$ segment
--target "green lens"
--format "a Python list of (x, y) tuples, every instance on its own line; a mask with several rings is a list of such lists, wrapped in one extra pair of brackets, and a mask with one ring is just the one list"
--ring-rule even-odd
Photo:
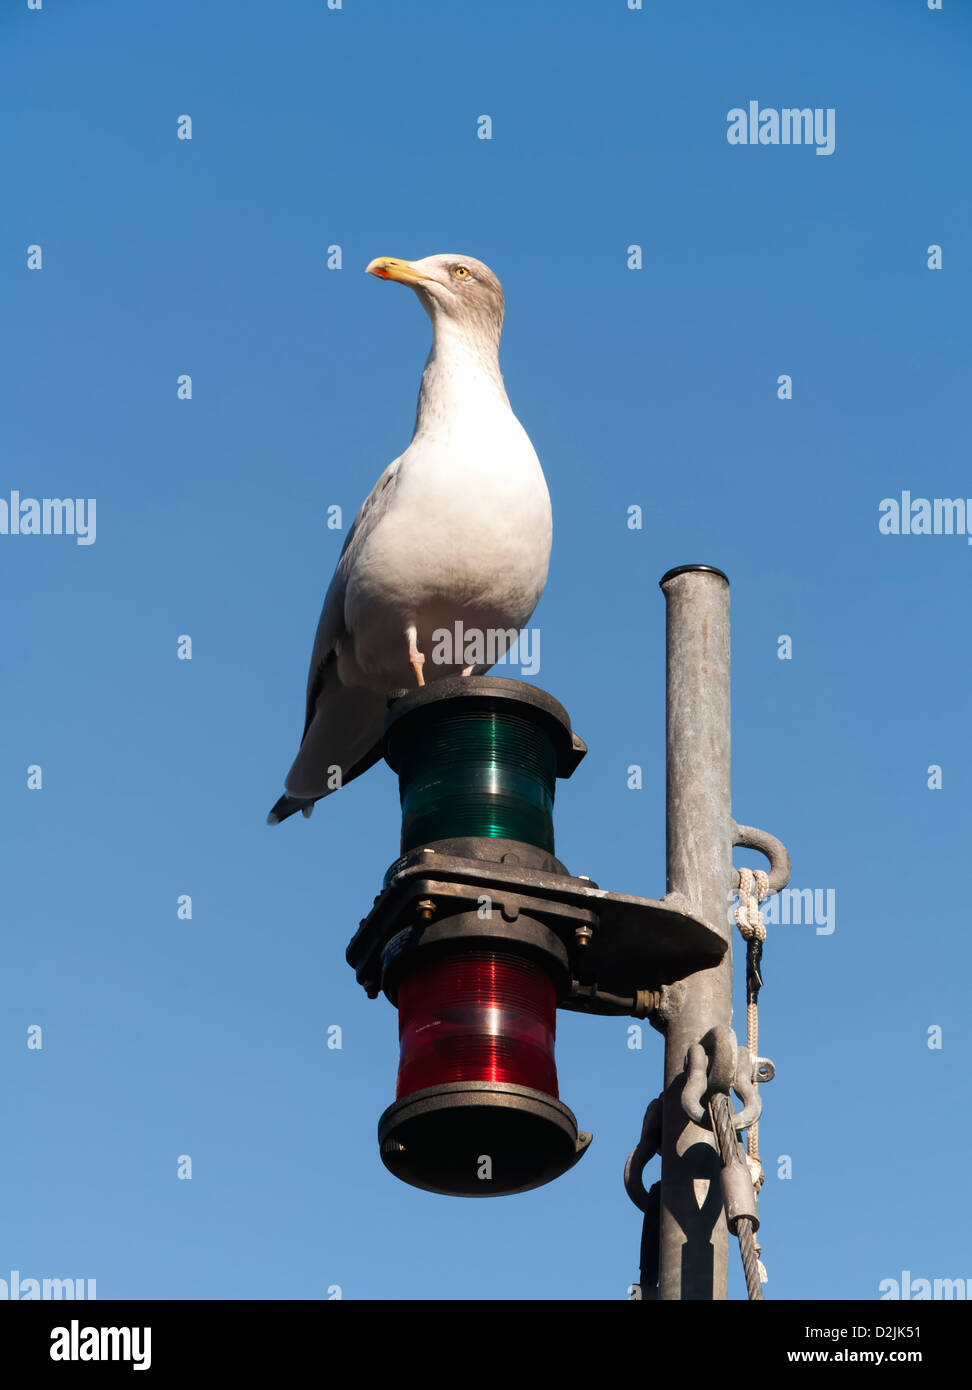
[(554, 846), (552, 815), (556, 772), (556, 753), (551, 739), (544, 730), (514, 715), (475, 711), (442, 718), (414, 732), (397, 750), (403, 818), (402, 852), (443, 839), (471, 836), (520, 840), (553, 854)]

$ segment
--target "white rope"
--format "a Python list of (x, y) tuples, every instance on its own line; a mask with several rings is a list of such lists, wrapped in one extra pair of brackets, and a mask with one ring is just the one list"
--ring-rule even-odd
[(769, 892), (769, 876), (764, 870), (753, 870), (744, 867), (739, 869), (739, 902), (735, 912), (735, 920), (742, 936), (747, 942), (751, 939), (762, 941), (766, 940), (767, 933), (758, 904), (767, 897)]
[[(768, 934), (758, 905), (769, 895), (769, 879), (766, 871), (739, 868), (738, 905), (735, 912), (735, 921), (744, 940), (764, 942)], [(748, 1127), (746, 1159), (755, 1192), (759, 1194), (765, 1176), (758, 1148), (758, 1120)], [(747, 1005), (747, 1044), (755, 1083), (758, 1058), (758, 1014), (756, 1002)], [(757, 1266), (761, 1283), (768, 1282), (765, 1267), (760, 1258), (762, 1246), (756, 1241)]]

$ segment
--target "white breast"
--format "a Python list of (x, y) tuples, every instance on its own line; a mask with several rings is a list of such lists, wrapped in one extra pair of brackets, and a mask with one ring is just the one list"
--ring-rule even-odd
[(399, 676), (408, 684), (407, 648), (401, 636), (411, 624), (419, 629), (419, 648), (430, 642), (432, 631), (461, 620), (467, 628), (520, 628), (528, 620), (544, 588), (550, 555), (552, 525), (548, 489), (533, 445), (508, 406), (496, 403), (448, 429), (419, 434), (403, 456), (387, 510), (356, 558), (346, 595), (345, 618), (354, 643), (354, 662), (376, 687)]

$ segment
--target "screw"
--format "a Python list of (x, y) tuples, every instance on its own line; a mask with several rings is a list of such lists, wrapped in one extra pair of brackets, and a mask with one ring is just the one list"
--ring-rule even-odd
[(431, 920), (435, 912), (435, 902), (429, 899), (422, 899), (416, 905), (416, 914), (420, 921), (427, 923)]
[(593, 935), (592, 929), (588, 926), (580, 926), (575, 929), (575, 938), (576, 944), (580, 947), (584, 947), (588, 945)]

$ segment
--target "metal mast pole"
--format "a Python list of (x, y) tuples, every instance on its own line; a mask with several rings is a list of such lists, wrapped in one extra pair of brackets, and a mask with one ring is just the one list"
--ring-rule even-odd
[(728, 1293), (728, 1241), (720, 1177), (721, 1165), (714, 1134), (689, 1121), (682, 1108), (683, 1065), (688, 1048), (714, 1026), (732, 1026), (732, 953), (728, 911), (733, 876), (730, 759), (730, 684), (729, 581), (719, 569), (692, 564), (668, 571), (660, 582), (667, 604), (666, 764), (667, 768), (667, 888), (685, 896), (696, 913), (728, 939), (729, 947), (720, 965), (695, 973), (671, 989), (665, 1010), (665, 1088), (663, 1102), (660, 1247), (660, 1299), (726, 1300)]

